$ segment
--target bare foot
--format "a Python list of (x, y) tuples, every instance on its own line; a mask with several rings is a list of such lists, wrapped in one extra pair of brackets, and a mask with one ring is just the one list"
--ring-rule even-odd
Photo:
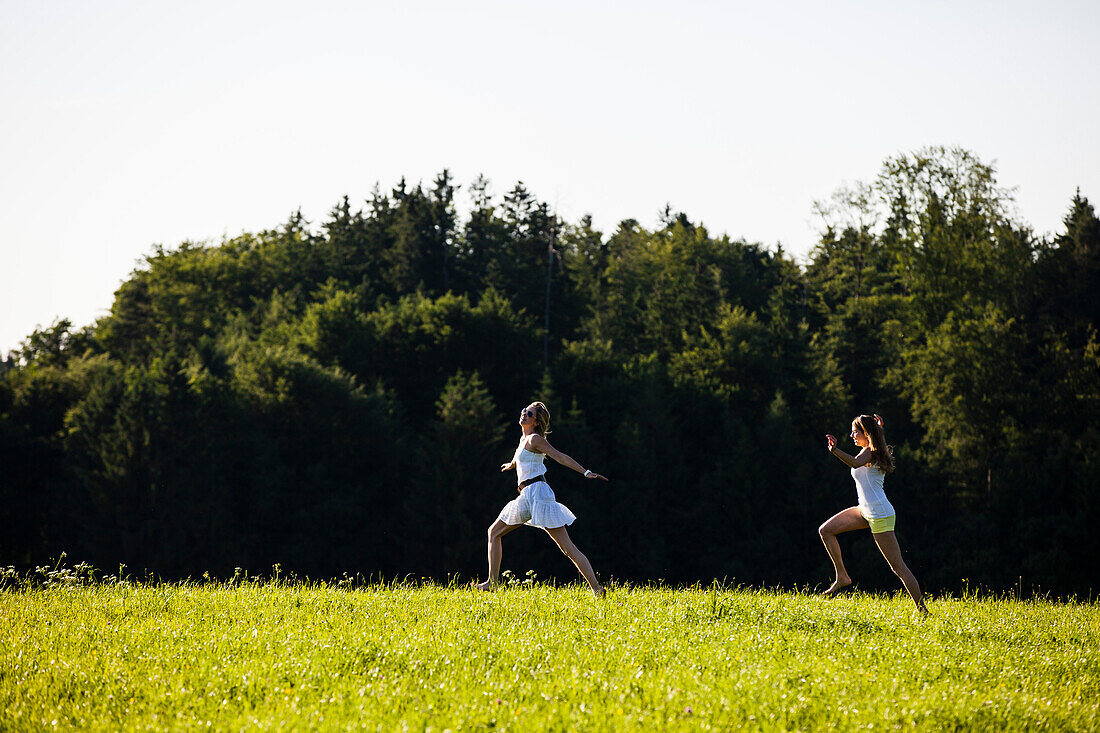
[(496, 584), (489, 580), (487, 580), (482, 583), (477, 583), (475, 582), (471, 583), (471, 587), (478, 590), (485, 591), (489, 591), (493, 590)]
[(852, 581), (848, 578), (841, 579), (837, 578), (834, 582), (823, 594), (828, 597), (834, 596), (846, 587), (850, 585)]
[(592, 587), (591, 589), (597, 598), (601, 598), (601, 599), (605, 597), (607, 592), (604, 587), (600, 586), (601, 587)]

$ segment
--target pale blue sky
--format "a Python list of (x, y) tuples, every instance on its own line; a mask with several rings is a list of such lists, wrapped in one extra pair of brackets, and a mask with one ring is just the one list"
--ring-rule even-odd
[(627, 216), (653, 227), (666, 201), (712, 230), (805, 254), (815, 241), (812, 204), (845, 183), (873, 178), (886, 157), (932, 144), (961, 145), (998, 166), (1000, 184), (1015, 187), (1020, 217), (1041, 233), (1057, 231), (1076, 187), (1100, 204), (1100, 8), (1086, 1), (1006, 2), (577, 2), (235, 3), (65, 2), (0, 0), (0, 354), (58, 316), (83, 326), (108, 310), (116, 289), (152, 245), (211, 239), (277, 226), (297, 207), (316, 224), (344, 194), (361, 203), (376, 182), (389, 189), (402, 177), (427, 183), (446, 166), (464, 186), (484, 172), (499, 195), (519, 180), (572, 221), (589, 212), (606, 232)]

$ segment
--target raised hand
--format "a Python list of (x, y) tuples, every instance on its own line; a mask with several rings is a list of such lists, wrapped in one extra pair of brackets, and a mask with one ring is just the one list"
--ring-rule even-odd
[(827, 446), (827, 450), (832, 450), (837, 444), (837, 438), (831, 434), (827, 434), (826, 437)]

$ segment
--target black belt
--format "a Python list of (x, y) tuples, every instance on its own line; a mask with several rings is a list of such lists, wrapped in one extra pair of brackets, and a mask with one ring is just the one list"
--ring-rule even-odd
[(519, 483), (517, 490), (521, 490), (527, 486), (534, 483), (545, 480), (545, 474), (541, 474), (541, 475), (531, 478), (525, 480)]

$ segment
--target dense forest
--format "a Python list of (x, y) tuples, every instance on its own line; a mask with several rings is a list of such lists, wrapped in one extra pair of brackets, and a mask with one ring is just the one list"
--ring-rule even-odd
[[(1062, 232), (1040, 237), (1020, 220), (993, 167), (962, 149), (928, 148), (887, 159), (875, 181), (841, 190), (817, 205), (821, 237), (802, 264), (780, 249), (713, 234), (685, 214), (666, 209), (654, 231), (626, 219), (611, 233), (597, 231), (588, 217), (568, 223), (520, 184), (498, 198), (483, 177), (461, 189), (446, 170), (429, 185), (402, 183), (357, 205), (344, 198), (318, 226), (295, 214), (275, 229), (210, 243), (155, 246), (118, 290), (108, 316), (80, 330), (64, 319), (33, 333), (0, 363), (0, 564), (33, 565), (58, 556), (168, 578), (270, 572), (274, 565), (300, 576), (485, 577), (485, 530), (515, 492), (515, 477), (498, 471), (516, 446), (518, 410), (538, 398), (552, 410), (551, 443), (612, 480), (595, 483), (551, 462), (548, 477), (559, 498), (579, 516), (570, 533), (605, 580), (692, 582), (714, 578), (765, 585), (828, 584), (832, 573), (816, 527), (856, 498), (847, 468), (825, 451), (824, 433), (845, 434), (858, 413), (883, 414), (898, 466), (885, 487), (898, 512), (897, 535), (911, 567), (931, 592), (971, 585), (1085, 595), (1100, 588), (1100, 220), (1080, 190), (1068, 202)], [(571, 580), (575, 572), (543, 533), (525, 529), (505, 538), (503, 567)], [(866, 532), (842, 536), (851, 572), (866, 587), (898, 588)]]

